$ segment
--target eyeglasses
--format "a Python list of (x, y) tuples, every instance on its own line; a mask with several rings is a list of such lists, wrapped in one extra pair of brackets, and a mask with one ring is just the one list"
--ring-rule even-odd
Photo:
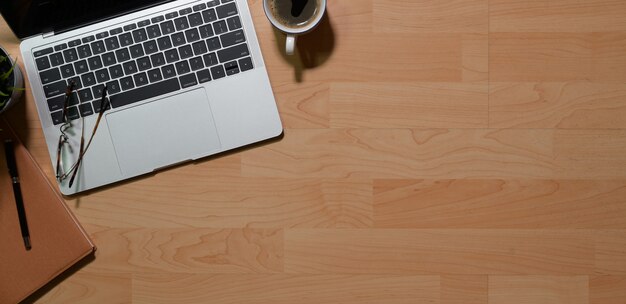
[[(69, 177), (69, 187), (72, 187), (84, 155), (88, 149), (95, 135), (102, 117), (105, 111), (110, 108), (110, 102), (107, 96), (107, 87), (103, 86), (102, 94), (98, 110), (98, 116), (89, 139), (85, 146), (84, 131), (85, 118), (82, 116), (80, 144), (78, 156), (73, 164), (69, 168), (64, 165), (68, 162), (64, 160), (68, 154), (73, 154), (72, 147), (69, 141), (70, 137), (69, 134), (72, 124), (69, 115), (70, 102), (74, 96), (74, 92), (76, 85), (73, 81), (67, 86), (62, 115), (63, 123), (60, 127), (61, 134), (59, 138), (57, 149), (56, 176), (57, 180), (61, 182), (65, 180)], [(97, 104), (94, 101), (94, 106)]]

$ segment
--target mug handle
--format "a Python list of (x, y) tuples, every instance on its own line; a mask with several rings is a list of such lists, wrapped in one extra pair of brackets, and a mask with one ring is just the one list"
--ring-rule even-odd
[(287, 56), (288, 55), (293, 55), (295, 50), (295, 46), (297, 38), (297, 36), (292, 34), (287, 34), (286, 43), (286, 48), (285, 48)]

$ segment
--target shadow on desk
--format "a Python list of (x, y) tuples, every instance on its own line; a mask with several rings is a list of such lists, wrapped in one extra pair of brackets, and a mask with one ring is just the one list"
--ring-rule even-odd
[(332, 55), (335, 45), (335, 35), (330, 20), (328, 11), (316, 28), (310, 32), (306, 34), (298, 36), (296, 46), (296, 51), (294, 55), (290, 56), (286, 54), (285, 47), (286, 35), (276, 28), (273, 28), (276, 38), (277, 46), (284, 60), (294, 67), (295, 76), (296, 82), (302, 82), (304, 72), (308, 69), (313, 69), (323, 65)]

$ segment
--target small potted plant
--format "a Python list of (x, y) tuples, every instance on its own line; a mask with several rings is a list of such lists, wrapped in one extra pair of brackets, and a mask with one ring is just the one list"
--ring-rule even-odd
[(23, 91), (23, 77), (20, 69), (16, 61), (9, 56), (7, 51), (0, 47), (0, 113), (2, 113), (19, 100)]

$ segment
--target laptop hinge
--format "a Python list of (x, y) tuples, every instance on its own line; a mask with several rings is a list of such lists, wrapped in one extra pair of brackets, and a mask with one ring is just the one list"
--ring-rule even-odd
[(45, 31), (47, 32), (43, 32), (42, 37), (44, 38), (48, 38), (54, 36), (54, 31)]

